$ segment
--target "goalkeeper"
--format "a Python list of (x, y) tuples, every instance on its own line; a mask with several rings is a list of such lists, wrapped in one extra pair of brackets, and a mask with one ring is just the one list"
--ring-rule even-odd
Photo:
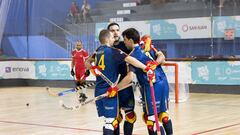
[[(90, 73), (88, 69), (87, 71), (86, 68), (84, 65), (85, 60), (88, 58), (88, 53), (87, 51), (83, 49), (83, 46), (81, 41), (77, 41), (76, 44), (75, 48), (72, 52), (71, 74), (74, 78), (74, 75), (76, 78), (75, 83), (77, 87), (86, 85), (86, 77), (89, 76)], [(81, 91), (79, 97), (79, 102), (83, 102), (87, 99), (86, 92), (86, 88), (84, 87)]]

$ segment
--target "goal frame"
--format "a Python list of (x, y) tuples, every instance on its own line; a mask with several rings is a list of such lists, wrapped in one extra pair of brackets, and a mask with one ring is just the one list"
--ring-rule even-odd
[(179, 73), (178, 75), (179, 71), (179, 67), (177, 63), (171, 62), (166, 62), (162, 65), (165, 66), (173, 66), (175, 71), (175, 103), (179, 103)]

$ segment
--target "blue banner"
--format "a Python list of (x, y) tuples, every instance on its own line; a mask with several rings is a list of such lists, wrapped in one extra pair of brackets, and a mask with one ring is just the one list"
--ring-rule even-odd
[(151, 20), (153, 21), (149, 21), (150, 25), (150, 34), (153, 40), (154, 39), (181, 39), (181, 36), (177, 34), (177, 29), (176, 25), (170, 23), (164, 20)]
[(36, 78), (38, 79), (55, 80), (72, 80), (72, 78), (70, 74), (70, 66), (68, 61), (68, 63), (59, 61), (36, 61), (35, 65), (36, 73)]
[[(127, 28), (133, 27), (133, 23), (138, 25), (135, 25), (139, 31), (144, 30), (143, 34), (150, 34), (153, 40), (178, 39), (190, 39), (207, 38), (211, 38), (212, 35), (215, 38), (222, 38), (224, 37), (224, 33), (226, 29), (234, 29), (235, 31), (235, 37), (240, 37), (240, 16), (217, 16), (212, 18), (210, 17), (188, 18), (171, 19), (153, 20), (148, 20), (144, 23), (141, 21), (123, 22), (119, 22), (119, 25), (121, 25), (121, 30), (125, 30)], [(96, 23), (95, 32), (96, 30), (95, 36), (97, 41), (98, 39), (98, 35), (100, 30), (108, 28), (107, 27), (108, 23)]]
[(240, 37), (240, 18), (239, 18), (240, 16), (219, 16), (217, 17), (213, 17), (213, 37), (220, 38), (224, 37), (224, 33), (225, 29), (234, 29), (235, 31), (235, 37)]
[(218, 61), (220, 62), (193, 62), (191, 63), (192, 67), (192, 78), (193, 84), (212, 84), (219, 85), (217, 84), (224, 85), (239, 85), (240, 79), (240, 62), (222, 62)]

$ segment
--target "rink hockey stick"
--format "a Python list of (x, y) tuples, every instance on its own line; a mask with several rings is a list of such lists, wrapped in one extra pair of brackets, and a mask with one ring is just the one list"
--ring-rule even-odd
[[(105, 93), (101, 95), (89, 100), (82, 103), (81, 104), (81, 105), (85, 105), (91, 103), (91, 102), (99, 100), (107, 96), (109, 94)], [(133, 85), (133, 83), (129, 83), (129, 84), (119, 89), (118, 92), (127, 88)]]
[(81, 86), (79, 86), (71, 89), (60, 91), (62, 92), (57, 92), (57, 93), (50, 90), (50, 89), (48, 86), (46, 89), (49, 95), (52, 96), (56, 97), (63, 96), (69, 93), (76, 92), (77, 92), (82, 89), (85, 88), (87, 88), (95, 85), (95, 83), (94, 82)]
[(157, 134), (160, 135), (161, 135), (160, 127), (158, 119), (157, 110), (155, 96), (154, 92), (154, 88), (152, 80), (149, 78), (150, 88), (151, 95), (152, 99), (153, 107), (155, 120), (157, 129)]
[[(100, 95), (89, 100), (74, 106), (68, 106), (64, 104), (62, 100), (59, 101), (61, 102), (59, 102), (61, 107), (62, 107), (67, 110), (75, 110), (80, 108), (80, 107), (96, 101), (104, 98), (109, 94), (105, 93), (101, 95)], [(127, 88), (133, 85), (133, 83), (129, 83), (129, 84), (120, 89), (119, 90), (118, 92)]]
[[(96, 72), (98, 72), (100, 77), (107, 82), (110, 86), (111, 87), (115, 87), (118, 83), (120, 79), (120, 75), (121, 76), (119, 73), (117, 80), (114, 82), (116, 83), (114, 83), (107, 78), (104, 74), (97, 69), (94, 69), (98, 71)], [(69, 107), (64, 104), (63, 101), (61, 101), (59, 102), (62, 107), (67, 110), (73, 110), (75, 107), (76, 109), (80, 107), (79, 105), (73, 107)], [(95, 101), (97, 100), (93, 100), (91, 102)], [(104, 98), (106, 96), (105, 94)], [(100, 96), (99, 99), (101, 96), (100, 94)]]
[[(99, 73), (96, 75), (98, 75), (106, 82), (112, 87), (115, 87), (117, 85), (120, 78), (120, 74), (119, 74), (117, 79), (115, 83), (114, 83), (107, 78), (99, 69), (95, 68), (94, 70), (93, 68), (94, 72)], [(94, 66), (94, 63), (91, 63), (91, 66)], [(93, 55), (94, 55), (94, 54), (93, 53)]]
[[(55, 96), (56, 97), (63, 96), (69, 93), (76, 92), (77, 92), (82, 89), (90, 87), (95, 85), (94, 81), (93, 83), (86, 84), (82, 86), (78, 86), (74, 88), (66, 90), (64, 90), (60, 92), (57, 93), (50, 90), (48, 86), (46, 89), (47, 91), (50, 96)], [(87, 77), (84, 73), (80, 79), (81, 80), (82, 80)], [(74, 79), (72, 80), (76, 81), (75, 75), (73, 75), (73, 76)]]
[(115, 87), (118, 83), (120, 79), (120, 73), (118, 76), (117, 81), (116, 79), (115, 83), (111, 82), (103, 73), (97, 69), (94, 69), (99, 71), (96, 72), (99, 72), (100, 77), (105, 81), (112, 87)]

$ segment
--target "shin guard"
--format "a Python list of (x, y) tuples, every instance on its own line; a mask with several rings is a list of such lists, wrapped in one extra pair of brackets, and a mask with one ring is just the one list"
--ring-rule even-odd
[(134, 124), (136, 120), (136, 113), (135, 112), (131, 110), (132, 111), (125, 112), (126, 114), (125, 119), (126, 119), (124, 123), (124, 135), (132, 135)]
[(173, 133), (172, 124), (171, 119), (166, 122), (163, 122), (163, 126), (167, 135), (172, 135)]
[(114, 135), (120, 135), (120, 129), (119, 125), (122, 121), (123, 119), (123, 117), (120, 111), (119, 114), (117, 118), (118, 124), (117, 128), (114, 130)]
[(152, 116), (148, 116), (146, 122), (147, 127), (149, 135), (157, 135), (156, 124), (155, 123), (155, 119), (153, 115)]
[(173, 133), (172, 122), (170, 118), (169, 120), (169, 116), (167, 112), (162, 112), (164, 113), (160, 113), (159, 119), (161, 123), (162, 121), (163, 125), (163, 126), (167, 135), (172, 135)]
[(103, 132), (107, 135), (109, 135), (111, 134), (108, 134), (106, 133), (111, 133), (113, 135), (114, 135), (116, 129), (117, 130), (119, 126), (118, 120), (114, 118), (105, 118), (105, 122), (104, 129), (105, 132)]

